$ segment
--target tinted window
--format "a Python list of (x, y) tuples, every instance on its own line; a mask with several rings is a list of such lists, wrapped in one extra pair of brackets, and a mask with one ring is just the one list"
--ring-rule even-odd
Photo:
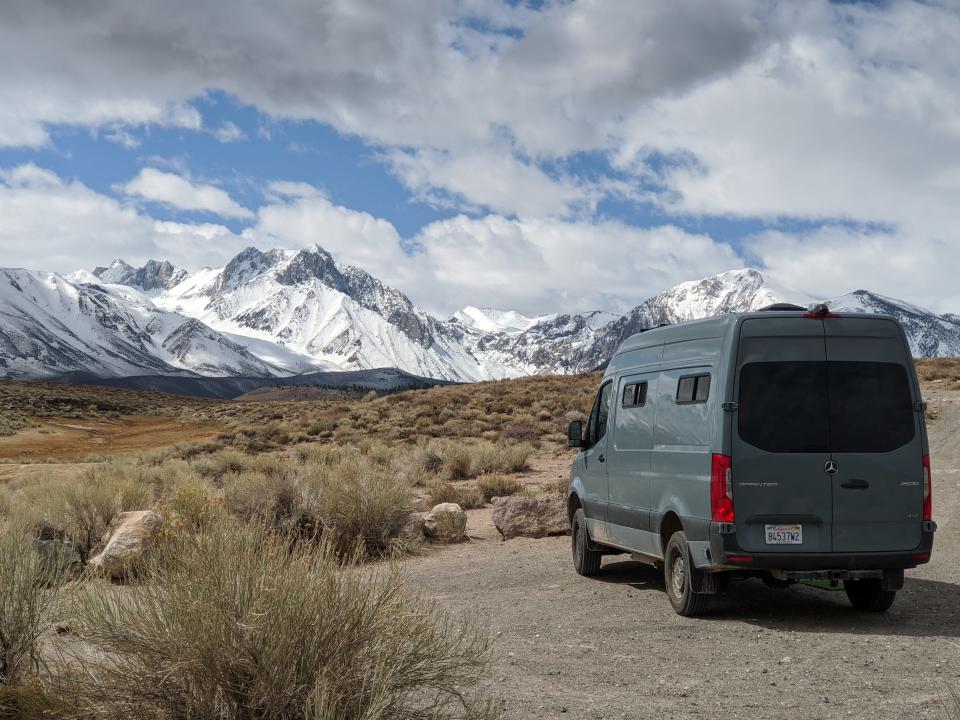
[(864, 453), (892, 451), (910, 442), (915, 435), (915, 422), (912, 396), (906, 369), (899, 364), (874, 362), (829, 362), (828, 375), (831, 410), (830, 421), (832, 448), (834, 452)]
[(787, 453), (838, 452), (889, 452), (911, 441), (914, 436), (914, 416), (909, 382), (905, 369), (898, 364), (865, 362), (797, 362), (749, 363), (741, 368), (738, 416), (738, 432), (743, 441), (769, 452)]
[(598, 441), (604, 437), (608, 425), (610, 405), (610, 398), (612, 387), (612, 383), (608, 383), (601, 389), (600, 396), (600, 402), (597, 426), (597, 433), (596, 438)]
[(622, 396), (622, 407), (628, 408), (641, 406), (645, 405), (647, 392), (647, 382), (641, 383), (633, 383), (625, 385)]
[(709, 396), (710, 382), (710, 375), (702, 375), (697, 377), (694, 395), (694, 402), (706, 402)]
[(744, 364), (740, 374), (739, 408), (737, 412), (739, 436), (746, 442), (768, 452), (785, 453), (829, 452), (829, 411), (827, 401), (827, 383), (825, 362), (769, 362)]
[(596, 397), (588, 423), (588, 436), (590, 440), (590, 444), (594, 444), (601, 439), (602, 439), (606, 431), (609, 417), (610, 397), (612, 388), (612, 382), (606, 382), (599, 391)]
[(677, 404), (701, 403), (707, 401), (709, 395), (710, 381), (710, 374), (701, 374), (703, 375), (684, 376), (679, 378), (677, 387), (676, 400)]

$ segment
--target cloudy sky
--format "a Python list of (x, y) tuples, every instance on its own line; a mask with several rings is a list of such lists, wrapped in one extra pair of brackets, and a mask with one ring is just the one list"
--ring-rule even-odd
[(846, 2), (771, 0), (556, 0), (542, 3), (493, 0), (291, 0), (281, 3), (245, 1), (7, 0), (0, 7), (0, 258), (0, 265), (62, 271), (102, 264), (119, 255), (132, 263), (163, 257), (189, 269), (222, 263), (245, 246), (292, 248), (314, 243), (400, 287), (421, 305), (442, 315), (466, 303), (542, 311), (627, 308), (675, 283), (747, 265), (767, 270), (786, 283), (823, 297), (865, 287), (941, 311), (960, 312), (960, 1)]

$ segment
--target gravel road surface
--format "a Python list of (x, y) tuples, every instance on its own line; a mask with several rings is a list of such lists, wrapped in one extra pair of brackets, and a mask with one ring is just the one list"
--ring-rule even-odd
[(569, 538), (499, 540), (483, 511), (471, 517), (473, 540), (468, 544), (432, 550), (405, 563), (412, 583), (456, 614), (471, 613), (496, 636), (496, 657), (492, 683), (505, 708), (506, 718), (785, 718), (944, 718), (948, 687), (960, 688), (960, 433), (960, 392), (940, 392), (926, 397), (937, 417), (930, 429), (934, 484), (934, 513), (939, 525), (932, 563), (907, 573), (907, 580), (892, 609), (882, 616), (854, 613), (844, 594), (797, 585), (785, 590), (767, 589), (758, 579), (734, 583), (708, 616), (689, 620), (675, 615), (665, 597), (661, 573), (620, 556), (606, 557), (599, 577), (588, 579), (576, 576), (569, 558)]

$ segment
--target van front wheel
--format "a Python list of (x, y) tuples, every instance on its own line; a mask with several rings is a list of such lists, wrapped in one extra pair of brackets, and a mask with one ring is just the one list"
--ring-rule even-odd
[(844, 581), (844, 588), (850, 602), (856, 610), (867, 612), (884, 612), (892, 606), (896, 596), (896, 590), (882, 590), (880, 579), (861, 579)]
[(707, 607), (709, 600), (709, 596), (693, 592), (691, 573), (697, 571), (694, 567), (685, 535), (681, 530), (670, 536), (664, 556), (664, 579), (668, 598), (675, 612), (682, 616), (691, 617), (701, 614)]
[(577, 508), (572, 521), (571, 541), (574, 566), (578, 574), (589, 577), (597, 574), (600, 569), (602, 553), (591, 548), (585, 514), (582, 508)]

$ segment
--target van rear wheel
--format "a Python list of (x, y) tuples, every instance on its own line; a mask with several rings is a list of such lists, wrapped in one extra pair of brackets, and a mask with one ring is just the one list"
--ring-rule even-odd
[(884, 612), (892, 606), (896, 596), (897, 590), (882, 590), (880, 579), (861, 579), (844, 581), (844, 588), (850, 602), (856, 610), (866, 612)]
[(670, 536), (664, 556), (664, 579), (668, 598), (675, 612), (682, 616), (690, 617), (702, 614), (709, 604), (709, 596), (694, 592), (692, 588), (692, 573), (696, 572), (685, 535), (681, 530)]
[(573, 561), (577, 573), (587, 577), (596, 575), (600, 569), (602, 553), (590, 548), (591, 542), (589, 537), (585, 513), (582, 508), (578, 508), (575, 513), (572, 522), (571, 540)]

